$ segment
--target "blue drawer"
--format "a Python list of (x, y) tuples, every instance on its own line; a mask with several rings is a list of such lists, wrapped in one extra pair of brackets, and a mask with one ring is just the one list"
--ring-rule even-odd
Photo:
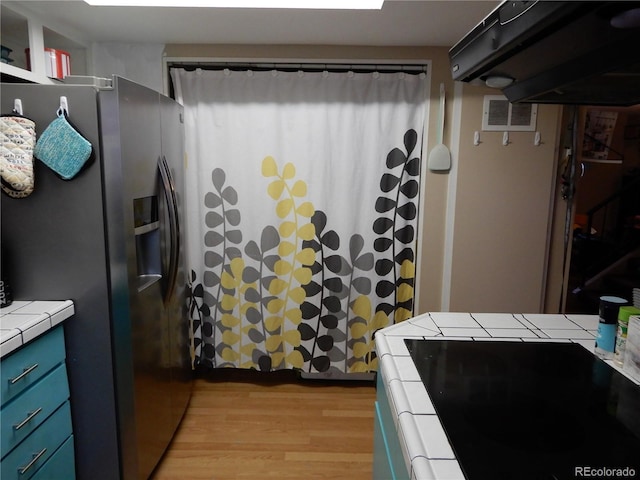
[(39, 470), (33, 475), (32, 480), (75, 480), (74, 446), (74, 440), (72, 435), (63, 444)]
[(53, 368), (63, 362), (65, 358), (65, 350), (63, 330), (62, 326), (58, 326), (53, 330), (31, 342), (8, 356), (2, 359), (0, 371), (0, 396), (3, 405), (35, 383)]
[(63, 363), (46, 375), (38, 382), (25, 391), (20, 397), (2, 407), (0, 411), (1, 424), (0, 429), (0, 449), (3, 458), (41, 424), (61, 405), (69, 398), (69, 392), (66, 367)]
[(36, 472), (72, 434), (72, 428), (69, 401), (67, 401), (57, 410), (37, 429), (2, 460), (0, 474), (1, 480), (26, 480), (32, 477)]

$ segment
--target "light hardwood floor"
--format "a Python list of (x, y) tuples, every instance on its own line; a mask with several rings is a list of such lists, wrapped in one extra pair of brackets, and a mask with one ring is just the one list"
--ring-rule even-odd
[(196, 379), (189, 407), (172, 443), (154, 474), (151, 480), (176, 480), (291, 479), (370, 480), (372, 476), (375, 387), (373, 382), (363, 381), (353, 382), (297, 379), (292, 372), (276, 372), (271, 374), (243, 371), (230, 371), (226, 369), (213, 371)]

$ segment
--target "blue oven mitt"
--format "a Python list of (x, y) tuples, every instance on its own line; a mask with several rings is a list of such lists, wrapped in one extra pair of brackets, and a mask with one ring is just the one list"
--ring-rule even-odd
[(54, 171), (62, 178), (66, 180), (72, 179), (82, 168), (92, 154), (92, 146), (68, 121), (63, 111), (59, 110), (58, 116), (45, 130), (37, 141), (34, 151), (34, 156)]

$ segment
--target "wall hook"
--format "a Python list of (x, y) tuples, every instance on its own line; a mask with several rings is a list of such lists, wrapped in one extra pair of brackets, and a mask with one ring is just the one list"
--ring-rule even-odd
[(14, 106), (13, 111), (19, 115), (23, 116), (23, 110), (22, 103), (21, 99), (14, 99)]
[(509, 135), (508, 131), (505, 131), (503, 134), (502, 144), (503, 146), (507, 146), (510, 142), (509, 141)]
[(539, 131), (536, 131), (534, 137), (534, 144), (535, 146), (539, 146), (542, 142), (541, 141), (541, 135)]
[(57, 113), (58, 113), (59, 117), (61, 115), (69, 116), (69, 111), (67, 97), (65, 96), (61, 96), (60, 99), (60, 105)]

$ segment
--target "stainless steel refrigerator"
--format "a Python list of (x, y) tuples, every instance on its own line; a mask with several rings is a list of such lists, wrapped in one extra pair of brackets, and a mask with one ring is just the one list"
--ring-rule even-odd
[(169, 443), (188, 405), (192, 383), (183, 246), (182, 202), (184, 151), (182, 108), (174, 100), (120, 77), (90, 85), (35, 85), (2, 83), (0, 92), (2, 113), (11, 113), (16, 98), (22, 101), (23, 115), (35, 121), (38, 136), (55, 117), (62, 96), (66, 97), (70, 121), (93, 146), (93, 154), (81, 172), (70, 180), (64, 180), (42, 163), (35, 159), (35, 188), (27, 198), (15, 199), (1, 194), (2, 245), (6, 258), (3, 266), (13, 289), (14, 299), (73, 299), (76, 315), (64, 324), (76, 453), (76, 471), (80, 480), (148, 479)]

